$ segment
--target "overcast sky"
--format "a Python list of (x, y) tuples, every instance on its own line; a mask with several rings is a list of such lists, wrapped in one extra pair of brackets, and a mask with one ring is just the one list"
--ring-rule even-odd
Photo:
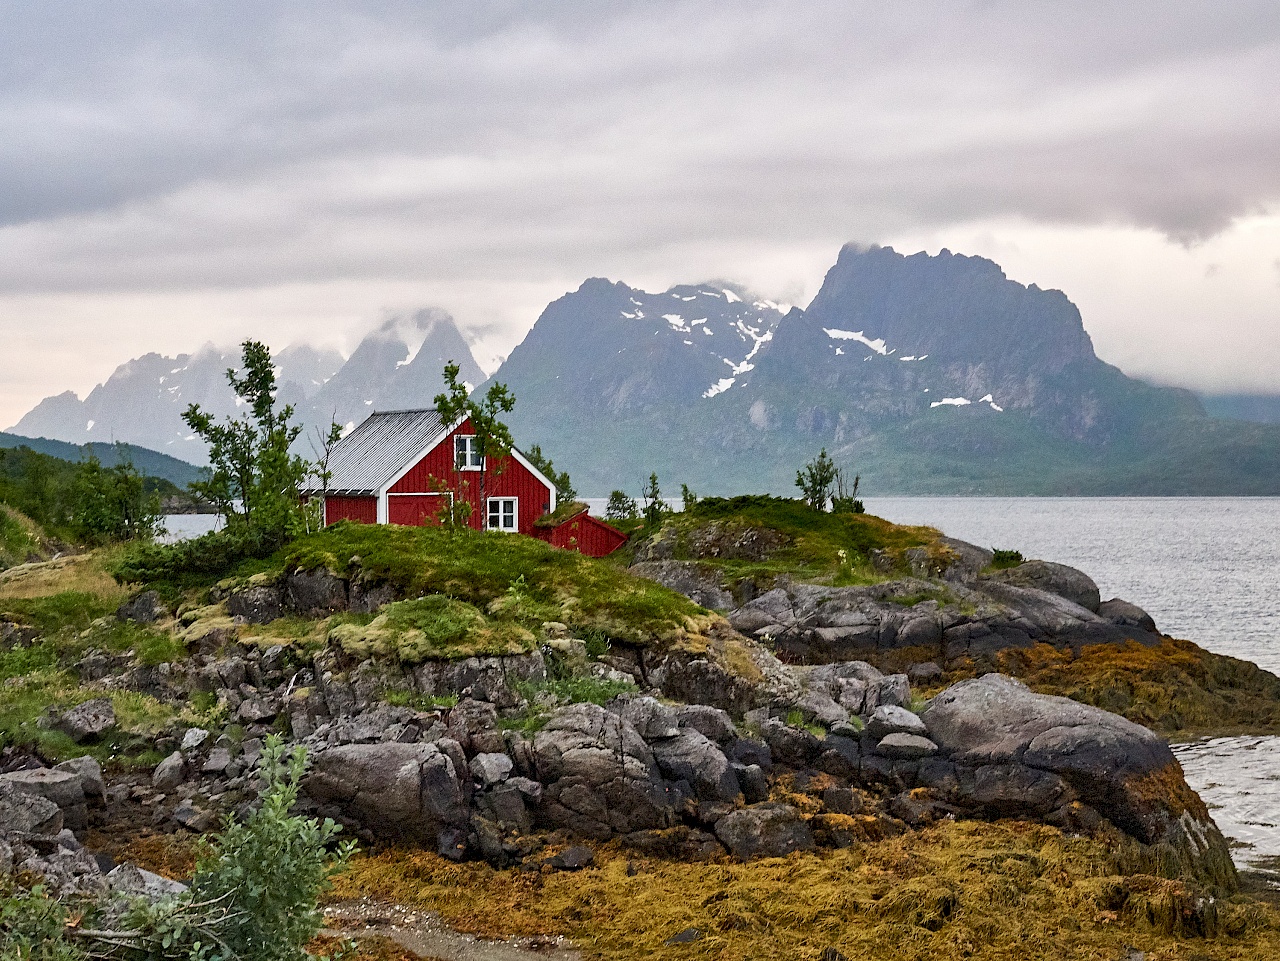
[(871, 3), (774, 2), (341, 3), (0, 1), (0, 426), (13, 423), (43, 396), (72, 388), (83, 394), (129, 357), (257, 336), (279, 348), (300, 339), (349, 347), (387, 312), (438, 304), (479, 340), (478, 360), (491, 370), (552, 299), (597, 275), (652, 289), (723, 276), (775, 298), (806, 304), (844, 241), (990, 255), (1016, 280), (1063, 289), (1079, 306), (1100, 355), (1133, 375), (1208, 390), (1280, 391), (1280, 8), (1273, 2)]

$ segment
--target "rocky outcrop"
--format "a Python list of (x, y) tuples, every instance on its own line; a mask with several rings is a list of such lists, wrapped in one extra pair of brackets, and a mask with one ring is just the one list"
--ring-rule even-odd
[(453, 854), (463, 839), (468, 818), (467, 796), (458, 769), (466, 770), (461, 750), (455, 743), (453, 751), (439, 743), (380, 743), (337, 746), (319, 753), (304, 783), (307, 791), (320, 805), (336, 809), (337, 816), (363, 833), (435, 845), (445, 854)]
[(737, 630), (766, 644), (788, 663), (820, 664), (893, 655), (952, 667), (962, 662), (987, 664), (999, 651), (1044, 643), (1076, 649), (1087, 644), (1159, 641), (1150, 618), (1134, 606), (1112, 600), (1102, 615), (1096, 587), (1086, 575), (1065, 566), (1035, 561), (1002, 572), (942, 583), (912, 578), (865, 586), (837, 588), (806, 584), (784, 583), (727, 613), (728, 621)]

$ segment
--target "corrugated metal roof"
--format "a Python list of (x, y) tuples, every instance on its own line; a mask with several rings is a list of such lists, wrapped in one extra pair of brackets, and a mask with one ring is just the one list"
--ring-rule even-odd
[[(442, 433), (443, 427), (435, 409), (375, 412), (335, 445), (330, 455), (328, 491), (332, 493), (376, 494)], [(313, 478), (309, 490), (314, 492), (320, 489)]]

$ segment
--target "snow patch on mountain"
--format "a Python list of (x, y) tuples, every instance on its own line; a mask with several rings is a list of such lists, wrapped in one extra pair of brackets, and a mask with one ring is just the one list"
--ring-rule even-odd
[(837, 328), (822, 328), (828, 337), (834, 340), (850, 340), (860, 342), (882, 356), (891, 353), (887, 349), (885, 341), (881, 338), (872, 339), (866, 336), (865, 331), (850, 331)]

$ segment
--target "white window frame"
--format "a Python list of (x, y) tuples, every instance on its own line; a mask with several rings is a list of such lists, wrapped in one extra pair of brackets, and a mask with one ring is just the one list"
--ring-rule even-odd
[(455, 469), (461, 471), (482, 471), (484, 467), (483, 459), (479, 457), (476, 451), (476, 435), (470, 435), (456, 434), (454, 438), (454, 461)]
[[(486, 530), (493, 530), (505, 532), (518, 532), (519, 526), (519, 510), (518, 497), (488, 497), (486, 506), (485, 523)], [(492, 523), (495, 507), (498, 512), (499, 525), (506, 519), (506, 512), (502, 507), (507, 503), (511, 504), (510, 517), (511, 526), (493, 526)]]

